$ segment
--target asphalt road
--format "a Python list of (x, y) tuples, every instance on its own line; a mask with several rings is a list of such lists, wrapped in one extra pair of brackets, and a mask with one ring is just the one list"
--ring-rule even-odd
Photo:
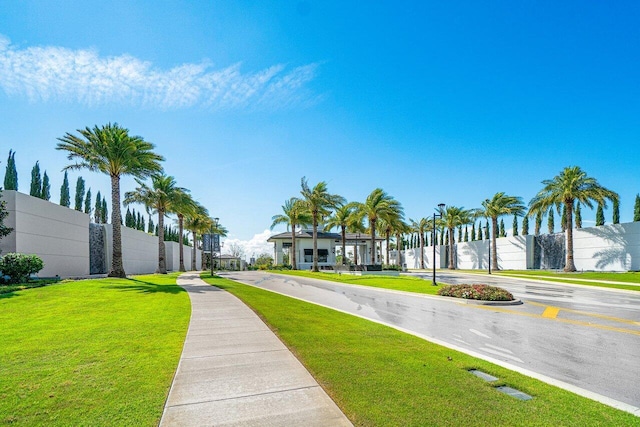
[(548, 379), (556, 380), (631, 406), (632, 411), (640, 406), (640, 366), (638, 359), (640, 352), (640, 296), (632, 293), (535, 282), (485, 276), (472, 276), (454, 273), (438, 273), (438, 281), (492, 283), (506, 288), (524, 301), (523, 305), (498, 307), (466, 304), (440, 298), (359, 286), (345, 285), (333, 282), (254, 271), (227, 273), (226, 277), (248, 284), (292, 296), (386, 324), (520, 371), (533, 373)]

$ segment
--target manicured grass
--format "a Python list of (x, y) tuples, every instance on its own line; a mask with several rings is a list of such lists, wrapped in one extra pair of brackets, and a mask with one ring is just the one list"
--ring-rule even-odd
[[(603, 272), (579, 272), (571, 273), (531, 270), (505, 270), (493, 273), (497, 275), (547, 280), (561, 283), (578, 284), (584, 285), (640, 291), (640, 272), (634, 272), (613, 273)], [(607, 281), (630, 283), (627, 284), (606, 283)]]
[(22, 290), (36, 288), (41, 287), (60, 282), (60, 279), (36, 279), (26, 283), (12, 284), (0, 284), (0, 295), (13, 293)]
[(313, 278), (343, 283), (382, 288), (403, 291), (413, 292), (433, 295), (437, 295), (439, 286), (433, 286), (431, 281), (425, 280), (417, 277), (399, 276), (360, 276), (345, 274), (327, 273), (321, 272), (315, 273), (310, 271), (292, 270), (270, 271), (274, 273)]
[(155, 426), (159, 421), (181, 352), (190, 316), (189, 296), (175, 284), (176, 274), (166, 275), (136, 276), (130, 279), (108, 279), (75, 281), (0, 295), (0, 425), (94, 425)]
[[(504, 426), (519, 425), (542, 426), (558, 425), (569, 426), (615, 426), (638, 425), (636, 417), (469, 356), (445, 348), (385, 326), (349, 315), (221, 278), (203, 274), (203, 279), (238, 296), (255, 310), (271, 327), (309, 370), (356, 426), (423, 426), (436, 425), (459, 426)], [(477, 368), (500, 378), (499, 385), (509, 385), (535, 397), (530, 401), (520, 401), (494, 390), (495, 384), (488, 383), (468, 373), (470, 368)]]

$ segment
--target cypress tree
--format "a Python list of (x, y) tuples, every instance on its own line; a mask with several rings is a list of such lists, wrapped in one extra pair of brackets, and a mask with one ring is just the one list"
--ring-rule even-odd
[(143, 231), (145, 231), (145, 221), (143, 216), (141, 216), (138, 212), (139, 223), (138, 230)]
[(449, 231), (447, 230), (446, 232), (444, 245), (449, 245)]
[(129, 228), (134, 228), (130, 225), (132, 225), (131, 217), (131, 213), (129, 207), (127, 207), (127, 210), (125, 216), (125, 226)]
[(514, 215), (513, 223), (512, 228), (513, 232), (513, 236), (518, 236), (518, 220), (517, 215)]
[(15, 151), (10, 150), (5, 173), (4, 182), (4, 189), (9, 190), (18, 190), (18, 178), (17, 171), (15, 163)]
[(566, 209), (565, 205), (563, 205), (561, 219), (561, 229), (563, 232), (566, 231), (567, 217), (566, 213)]
[(576, 203), (575, 212), (575, 225), (577, 229), (581, 229), (582, 227), (581, 205), (580, 203), (579, 203), (580, 202)]
[(101, 219), (102, 217), (101, 212), (102, 204), (102, 200), (100, 191), (98, 191), (96, 197), (95, 203), (94, 218), (94, 222), (97, 224), (101, 223)]
[(619, 200), (614, 198), (613, 203), (612, 224), (619, 224), (620, 220), (619, 204)]
[(485, 237), (484, 235), (485, 240), (488, 240), (490, 237), (490, 233), (488, 220), (487, 219), (485, 226), (486, 224), (485, 231)]
[(599, 203), (597, 208), (596, 215), (596, 226), (600, 226), (605, 224), (604, 214), (603, 209), (603, 205)]
[(50, 192), (51, 188), (49, 178), (46, 171), (45, 171), (43, 176), (42, 183), (42, 189), (40, 197), (44, 200), (45, 200), (49, 201), (51, 197), (51, 193)]
[(155, 229), (153, 220), (152, 219), (150, 215), (149, 218), (147, 231), (148, 233), (153, 234)]
[(634, 208), (634, 212), (633, 221), (640, 221), (640, 194), (637, 194), (635, 200)]
[(108, 222), (108, 212), (106, 198), (103, 197), (102, 199), (101, 214), (101, 219), (102, 223), (107, 224)]
[(462, 242), (463, 240), (462, 226), (460, 225), (458, 228), (458, 238), (457, 242)]
[(91, 195), (91, 191), (90, 187), (87, 191), (84, 203), (84, 213), (89, 214), (91, 213), (91, 201), (92, 193)]
[(536, 213), (535, 226), (534, 234), (535, 236), (539, 236), (542, 222), (542, 213), (540, 212)]
[(500, 231), (499, 233), (500, 237), (506, 237), (506, 231), (504, 221), (505, 220), (501, 219), (500, 224)]
[(75, 204), (74, 206), (75, 210), (82, 212), (83, 210), (83, 205), (85, 194), (85, 182), (82, 177), (78, 177), (76, 185), (75, 200)]
[(475, 220), (472, 225), (471, 232), (471, 241), (475, 241), (476, 239)]
[(464, 235), (464, 242), (468, 242), (469, 241), (468, 226), (465, 226)]
[(548, 230), (549, 234), (553, 234), (554, 232), (555, 225), (554, 220), (554, 213), (553, 208), (552, 206), (549, 210), (548, 217)]
[(70, 207), (70, 191), (67, 172), (65, 170), (64, 176), (63, 183), (60, 190), (60, 204), (61, 206)]
[(42, 194), (42, 182), (39, 164), (38, 160), (32, 169), (31, 173), (30, 194), (31, 196), (40, 198)]
[(527, 236), (529, 233), (529, 222), (528, 217), (526, 214), (523, 218), (522, 225), (522, 234), (523, 236)]

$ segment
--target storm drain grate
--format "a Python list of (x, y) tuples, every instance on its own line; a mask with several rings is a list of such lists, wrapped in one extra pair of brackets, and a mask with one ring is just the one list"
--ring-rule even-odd
[(484, 372), (474, 369), (469, 370), (469, 372), (478, 377), (481, 378), (486, 381), (491, 382), (496, 381), (499, 379), (498, 378)]
[(496, 389), (508, 395), (524, 401), (531, 400), (532, 396), (513, 388), (505, 386), (501, 386)]

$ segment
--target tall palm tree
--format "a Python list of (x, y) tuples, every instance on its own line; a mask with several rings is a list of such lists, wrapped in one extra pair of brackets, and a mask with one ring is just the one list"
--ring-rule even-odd
[(371, 236), (372, 258), (373, 264), (377, 263), (375, 240), (376, 224), (379, 218), (389, 217), (402, 210), (400, 203), (380, 188), (376, 188), (368, 195), (364, 203), (359, 203), (358, 208), (362, 214), (368, 218), (369, 224), (369, 229)]
[(396, 262), (398, 266), (402, 266), (402, 236), (410, 230), (410, 226), (406, 222), (401, 219), (393, 223), (392, 233), (395, 235), (397, 254)]
[(75, 160), (76, 164), (68, 165), (64, 169), (86, 169), (103, 173), (109, 175), (111, 180), (112, 224), (113, 229), (112, 244), (112, 262), (111, 269), (108, 275), (112, 277), (126, 277), (122, 261), (121, 218), (120, 197), (120, 177), (124, 175), (131, 175), (139, 179), (143, 179), (151, 175), (163, 171), (160, 163), (165, 158), (153, 152), (154, 145), (146, 141), (141, 137), (129, 135), (128, 129), (121, 127), (116, 123), (110, 123), (101, 127), (78, 129), (79, 136), (68, 133), (59, 139), (56, 150), (63, 150), (68, 152), (67, 160)]
[(288, 231), (291, 226), (292, 240), (291, 253), (290, 260), (292, 269), (297, 270), (296, 253), (296, 240), (295, 236), (296, 230), (296, 225), (305, 226), (311, 223), (311, 218), (306, 210), (302, 200), (293, 197), (286, 201), (282, 208), (283, 213), (272, 217), (272, 222), (271, 229), (280, 224), (286, 224)]
[(417, 221), (410, 218), (411, 229), (419, 235), (420, 258), (421, 262), (421, 269), (425, 269), (424, 260), (424, 245), (425, 247), (424, 239), (424, 235), (429, 229), (430, 225), (433, 221), (426, 218), (422, 218)]
[(164, 216), (175, 211), (175, 206), (179, 205), (180, 199), (187, 190), (177, 186), (174, 177), (163, 174), (156, 174), (151, 176), (151, 188), (139, 179), (135, 179), (140, 186), (133, 191), (126, 192), (124, 202), (126, 206), (132, 203), (139, 203), (145, 206), (148, 212), (154, 212), (158, 214), (158, 220), (157, 224), (158, 230), (158, 268), (156, 273), (167, 274), (166, 263), (166, 253), (164, 239)]
[(455, 269), (456, 267), (454, 263), (454, 229), (459, 226), (469, 224), (475, 219), (476, 214), (475, 210), (467, 210), (462, 207), (450, 206), (446, 206), (441, 212), (441, 223), (444, 228), (448, 229), (449, 243), (449, 252), (448, 269)]
[(503, 192), (498, 192), (493, 197), (482, 202), (483, 209), (480, 214), (491, 219), (492, 223), (491, 248), (491, 257), (492, 269), (497, 270), (499, 269), (497, 255), (496, 239), (498, 231), (498, 218), (504, 215), (512, 215), (519, 216), (523, 215), (525, 208), (521, 198), (507, 195)]
[(196, 209), (185, 218), (185, 228), (192, 232), (193, 248), (191, 270), (194, 271), (197, 269), (196, 262), (197, 247), (198, 237), (198, 233), (205, 233), (211, 226), (208, 210), (203, 206), (196, 202)]
[[(209, 230), (213, 236), (214, 235), (216, 234), (222, 237), (226, 237), (228, 233), (228, 231), (226, 227), (225, 227), (220, 223), (218, 218), (210, 218), (211, 224), (211, 226)], [(212, 257), (211, 261), (213, 265), (214, 258), (213, 257), (213, 250), (211, 253)], [(221, 241), (220, 246), (222, 247), (223, 243)], [(220, 251), (220, 257), (221, 255), (221, 249)], [(213, 245), (213, 240), (211, 244)], [(222, 260), (220, 258), (219, 261), (221, 261)], [(221, 262), (220, 263), (220, 268), (221, 266)]]
[(349, 226), (357, 220), (356, 215), (356, 203), (348, 203), (348, 204), (337, 207), (332, 216), (327, 219), (326, 225), (328, 229), (334, 228), (340, 228), (341, 232), (342, 256), (342, 265), (346, 265), (346, 231)]
[(301, 178), (301, 190), (302, 200), (306, 209), (311, 215), (313, 231), (313, 271), (318, 273), (317, 238), (317, 229), (319, 221), (330, 215), (331, 211), (338, 206), (345, 203), (345, 199), (341, 196), (332, 194), (328, 192), (327, 186), (326, 182), (322, 181), (317, 184), (311, 189), (305, 177)]
[(600, 185), (596, 179), (588, 176), (579, 166), (565, 167), (554, 179), (541, 181), (544, 186), (531, 200), (529, 204), (529, 213), (542, 213), (554, 206), (558, 209), (562, 204), (566, 210), (566, 228), (567, 240), (566, 261), (564, 271), (569, 272), (576, 272), (573, 250), (573, 217), (574, 205), (576, 201), (593, 209), (593, 202), (605, 205), (607, 200), (616, 201), (620, 200), (618, 194)]
[(184, 263), (184, 244), (183, 240), (184, 228), (184, 220), (186, 216), (196, 212), (198, 206), (194, 199), (190, 195), (188, 190), (178, 192), (172, 211), (178, 217), (179, 239), (179, 271), (184, 272), (186, 271)]
[(386, 263), (390, 265), (390, 237), (395, 231), (399, 224), (398, 223), (403, 221), (404, 217), (404, 213), (402, 207), (398, 204), (398, 208), (394, 210), (387, 215), (380, 217), (377, 224), (378, 228), (385, 237), (386, 247), (385, 245), (386, 259)]

